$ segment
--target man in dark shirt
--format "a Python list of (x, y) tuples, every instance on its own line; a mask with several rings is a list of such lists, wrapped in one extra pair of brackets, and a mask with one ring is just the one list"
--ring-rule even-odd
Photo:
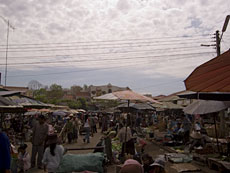
[(9, 173), (10, 171), (11, 156), (10, 153), (10, 144), (9, 139), (5, 133), (0, 130), (0, 172), (3, 173)]
[(40, 115), (38, 120), (40, 121), (38, 122), (37, 122), (33, 129), (32, 144), (32, 152), (31, 163), (31, 167), (35, 167), (36, 156), (38, 155), (37, 161), (37, 165), (39, 169), (42, 169), (42, 162), (44, 147), (45, 141), (48, 134), (48, 126), (45, 122), (45, 117), (44, 115)]

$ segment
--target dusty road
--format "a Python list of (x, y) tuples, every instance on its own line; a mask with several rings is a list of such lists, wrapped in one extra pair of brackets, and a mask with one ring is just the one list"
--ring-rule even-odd
[[(93, 135), (95, 136), (91, 137), (90, 138), (90, 143), (85, 143), (83, 142), (83, 138), (84, 136), (79, 135), (78, 141), (74, 143), (70, 144), (64, 144), (64, 147), (68, 149), (71, 148), (82, 148), (95, 147), (96, 145), (99, 141), (102, 136), (103, 135), (99, 132)], [(68, 151), (68, 153), (77, 154), (83, 154), (93, 152), (93, 150), (77, 150), (75, 151)], [(31, 173), (42, 173), (45, 171), (41, 170), (37, 169), (38, 168), (34, 168), (29, 171)], [(30, 143), (29, 142), (28, 150), (31, 154), (32, 148), (32, 147)], [(115, 167), (110, 167), (108, 171), (112, 172), (114, 171), (110, 169), (112, 169)]]
[[(76, 148), (91, 147), (95, 147), (96, 145), (99, 141), (102, 136), (103, 135), (99, 132), (95, 134), (94, 133), (94, 137), (90, 137), (90, 143), (88, 144), (83, 142), (83, 137), (85, 136), (79, 136), (78, 141), (77, 143), (69, 144), (64, 144), (64, 147), (67, 148)], [(151, 155), (154, 159), (160, 156), (164, 156), (163, 155), (168, 152), (164, 150), (160, 147), (156, 145), (149, 142), (148, 143), (145, 149), (145, 153), (147, 153)], [(172, 168), (172, 164), (168, 162), (166, 164), (166, 169), (168, 173), (177, 173), (177, 171), (176, 170)], [(81, 154), (93, 152), (93, 150), (78, 150), (76, 151), (69, 151), (69, 153), (77, 154)], [(110, 173), (116, 173), (116, 165), (112, 165), (107, 168), (107, 172)], [(29, 171), (31, 173), (42, 173), (45, 171), (34, 168)], [(204, 167), (200, 167), (202, 170), (202, 172), (213, 173), (217, 172), (215, 171), (209, 170), (209, 169)], [(31, 151), (31, 144), (29, 144), (28, 151), (32, 152)]]

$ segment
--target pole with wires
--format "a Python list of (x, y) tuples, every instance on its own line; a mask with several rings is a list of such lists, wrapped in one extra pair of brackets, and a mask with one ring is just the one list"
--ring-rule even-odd
[(8, 57), (8, 52), (9, 38), (9, 28), (10, 26), (9, 21), (8, 19), (7, 26), (7, 33), (6, 48), (6, 54), (5, 69), (5, 87), (7, 84), (7, 71)]
[(9, 42), (9, 37), (10, 27), (13, 31), (15, 29), (10, 23), (10, 21), (5, 19), (4, 17), (0, 16), (0, 18), (4, 19), (3, 20), (7, 25), (7, 31), (6, 46), (6, 51), (5, 58), (6, 56), (5, 67), (5, 87), (7, 84), (7, 72), (8, 60), (8, 56)]

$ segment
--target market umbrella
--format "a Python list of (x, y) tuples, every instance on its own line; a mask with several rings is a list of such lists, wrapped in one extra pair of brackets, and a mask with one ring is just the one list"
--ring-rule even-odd
[(198, 92), (230, 92), (230, 50), (229, 50), (224, 53), (197, 67), (188, 77), (184, 82), (186, 87), (186, 90)]
[[(211, 113), (218, 112), (225, 109), (230, 107), (230, 102), (228, 101), (225, 102), (221, 101), (203, 100), (198, 100), (196, 101), (184, 108), (184, 112), (188, 114), (194, 115), (197, 114), (206, 114)], [(218, 151), (220, 152), (218, 141), (217, 129), (216, 124), (216, 116), (214, 115), (215, 132), (216, 134), (217, 143)]]
[(230, 107), (230, 101), (225, 101), (227, 102), (221, 101), (205, 100), (197, 100), (183, 109), (185, 113), (193, 115), (196, 114), (206, 114), (211, 113), (218, 112), (227, 108)]
[(58, 110), (59, 111), (54, 111), (53, 114), (55, 116), (63, 116), (67, 115), (67, 112), (66, 111)]
[[(103, 100), (126, 100), (128, 101), (128, 105), (127, 105), (129, 109), (130, 100), (131, 101), (139, 101), (144, 102), (159, 103), (159, 102), (155, 100), (148, 97), (142, 95), (138, 93), (134, 92), (130, 90), (123, 90), (125, 91), (120, 91), (114, 92), (97, 97), (94, 97), (94, 99)], [(127, 124), (126, 125), (125, 140), (126, 142), (127, 136)], [(124, 148), (126, 148), (126, 143), (125, 146)]]
[(156, 108), (169, 109), (183, 109), (183, 106), (176, 104), (175, 104), (171, 102), (161, 102), (161, 104), (157, 103), (152, 104), (152, 106)]
[[(154, 107), (153, 107), (150, 105), (146, 103), (130, 103), (129, 107), (133, 108), (137, 110), (155, 110)], [(124, 103), (125, 104), (122, 104), (116, 107), (119, 108), (127, 108), (128, 106), (128, 105)]]
[(94, 97), (94, 99), (103, 100), (120, 100), (137, 101), (148, 102), (155, 103), (159, 103), (159, 102), (153, 99), (140, 94), (132, 91), (130, 90), (125, 90), (123, 91), (119, 91), (103, 95), (98, 97)]

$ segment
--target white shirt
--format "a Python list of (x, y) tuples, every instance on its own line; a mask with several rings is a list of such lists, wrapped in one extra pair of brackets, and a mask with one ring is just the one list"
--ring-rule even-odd
[(89, 122), (89, 120), (87, 119), (84, 125), (84, 127), (90, 127)]
[(28, 152), (25, 152), (25, 154), (23, 156), (22, 153), (19, 153), (18, 157), (20, 166), (21, 169), (22, 167), (24, 171), (28, 170), (31, 166), (31, 164), (30, 160), (31, 160), (30, 156)]
[(61, 161), (62, 157), (64, 153), (64, 147), (61, 145), (56, 145), (56, 147), (54, 151), (55, 155), (56, 156), (51, 155), (50, 151), (50, 147), (46, 148), (45, 152), (44, 153), (42, 163), (47, 166), (46, 167), (49, 173), (50, 172), (56, 172), (57, 169)]

